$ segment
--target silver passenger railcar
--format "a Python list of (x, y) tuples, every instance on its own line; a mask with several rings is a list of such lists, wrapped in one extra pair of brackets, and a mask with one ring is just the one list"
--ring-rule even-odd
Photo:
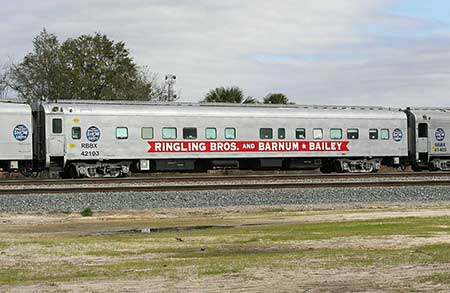
[(32, 145), (32, 112), (30, 106), (22, 103), (10, 102), (0, 102), (0, 125), (1, 129), (0, 134), (0, 168), (7, 171), (16, 170), (24, 171), (30, 169), (33, 160)]
[(414, 170), (419, 171), (424, 169), (435, 170), (450, 170), (450, 138), (448, 134), (450, 134), (450, 109), (438, 108), (408, 108), (406, 112), (409, 118), (409, 151), (410, 161)]
[(39, 158), (54, 172), (62, 172), (71, 177), (119, 176), (128, 174), (130, 170), (141, 172), (199, 170), (215, 168), (268, 168), (285, 169), (320, 168), (326, 172), (375, 172), (383, 164), (394, 166), (405, 164), (408, 154), (406, 114), (400, 110), (376, 107), (299, 106), (291, 105), (280, 106), (204, 104), (157, 104), (121, 102), (65, 102), (45, 103), (40, 106), (38, 117), (45, 127), (39, 134), (42, 143)]

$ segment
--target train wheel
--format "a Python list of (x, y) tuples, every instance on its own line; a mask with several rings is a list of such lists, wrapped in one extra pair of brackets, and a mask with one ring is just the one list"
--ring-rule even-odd
[(81, 177), (79, 176), (75, 166), (71, 164), (69, 164), (65, 169), (62, 177), (65, 179), (73, 179)]
[(331, 169), (327, 166), (321, 166), (320, 169), (321, 172), (325, 174), (327, 174), (332, 173)]
[(412, 165), (412, 170), (416, 172), (420, 172), (423, 171), (423, 168), (416, 165)]

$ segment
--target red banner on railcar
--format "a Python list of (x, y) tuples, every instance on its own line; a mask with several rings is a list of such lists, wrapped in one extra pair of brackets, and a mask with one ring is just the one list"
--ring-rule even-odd
[(148, 141), (149, 147), (148, 153), (206, 153), (211, 152), (215, 153), (220, 152), (348, 152), (348, 141)]

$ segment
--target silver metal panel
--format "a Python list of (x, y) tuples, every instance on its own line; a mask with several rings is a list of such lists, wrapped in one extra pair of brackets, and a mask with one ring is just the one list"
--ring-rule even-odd
[(0, 160), (32, 160), (32, 118), (30, 105), (15, 103), (0, 102)]
[[(50, 114), (55, 107), (61, 107), (65, 120), (66, 160), (101, 159), (135, 159), (198, 158), (253, 158), (298, 157), (362, 157), (407, 156), (407, 124), (405, 112), (383, 108), (369, 108), (351, 107), (337, 108), (329, 107), (275, 106), (267, 107), (255, 106), (193, 105), (107, 104), (58, 103), (45, 105), (46, 113)], [(312, 141), (312, 128), (322, 128), (324, 132), (324, 139), (315, 141), (330, 141), (329, 128), (343, 128), (344, 138), (339, 142), (348, 141), (349, 152), (239, 152), (207, 153), (203, 152), (189, 153), (149, 153), (149, 141), (162, 141), (162, 127), (176, 127), (178, 131), (177, 141), (205, 141), (205, 127), (217, 127), (217, 141), (235, 141), (224, 139), (224, 127), (237, 128), (237, 141), (269, 142), (284, 141), (302, 141), (295, 139), (295, 128), (307, 128), (307, 141)], [(260, 140), (259, 135), (259, 128), (273, 128), (275, 136), (277, 128), (286, 128), (286, 139)], [(369, 140), (369, 128), (390, 129), (390, 140)], [(198, 140), (182, 140), (182, 127), (198, 127)], [(100, 132), (100, 139), (96, 141), (88, 141), (86, 131), (94, 125)], [(344, 131), (349, 128), (359, 128), (359, 140), (346, 140)], [(154, 127), (154, 140), (141, 139), (141, 127)], [(115, 127), (128, 127), (128, 139), (115, 139)], [(71, 127), (81, 127), (83, 137), (79, 140), (71, 139)], [(400, 141), (395, 141), (392, 136), (394, 129), (398, 129), (404, 134)]]
[[(423, 109), (414, 109), (410, 111), (416, 116), (416, 130), (417, 152), (428, 152), (431, 157), (450, 157), (450, 109), (427, 108)], [(428, 139), (422, 139), (418, 137), (418, 125), (421, 123), (428, 123)]]

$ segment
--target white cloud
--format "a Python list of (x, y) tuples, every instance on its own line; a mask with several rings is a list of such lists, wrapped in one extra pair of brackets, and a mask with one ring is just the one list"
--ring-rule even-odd
[(139, 64), (149, 65), (152, 70), (161, 74), (174, 73), (178, 76), (177, 88), (182, 90), (183, 101), (198, 101), (211, 88), (224, 85), (237, 85), (242, 87), (246, 94), (259, 98), (270, 92), (286, 92), (294, 102), (306, 103), (417, 105), (449, 105), (447, 96), (450, 89), (450, 45), (445, 34), (435, 35), (432, 30), (442, 27), (442, 23), (389, 14), (387, 9), (394, 0), (376, 1), (345, 0), (299, 1), (238, 0), (220, 1), (205, 0), (167, 1), (87, 1), (59, 1), (43, 0), (38, 2), (22, 1), (6, 2), (0, 12), (3, 26), (0, 35), (3, 45), (0, 49), (0, 56), (13, 56), (18, 59), (31, 49), (31, 39), (44, 27), (58, 35), (61, 39), (99, 31), (117, 40), (125, 41)]

